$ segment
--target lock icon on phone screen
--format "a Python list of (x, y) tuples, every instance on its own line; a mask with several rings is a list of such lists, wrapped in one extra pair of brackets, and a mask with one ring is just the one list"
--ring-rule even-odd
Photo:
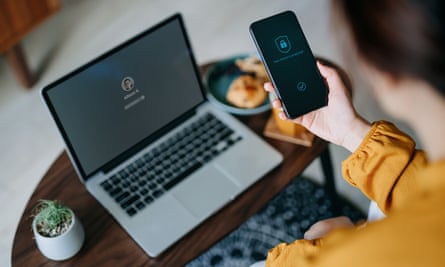
[(277, 48), (279, 52), (284, 53), (288, 53), (291, 49), (291, 44), (287, 35), (282, 35), (275, 38), (275, 43)]

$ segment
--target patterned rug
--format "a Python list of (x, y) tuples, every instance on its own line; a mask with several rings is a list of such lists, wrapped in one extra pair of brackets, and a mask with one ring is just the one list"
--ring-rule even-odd
[[(257, 261), (264, 260), (268, 250), (277, 244), (283, 242), (292, 242), (303, 237), (304, 233), (311, 225), (319, 220), (334, 217), (335, 213), (333, 207), (333, 203), (324, 187), (311, 181), (308, 178), (297, 178), (259, 212), (234, 231), (212, 247), (206, 252), (188, 264), (187, 267), (247, 267)], [(344, 199), (337, 200), (337, 206), (342, 214), (348, 216), (354, 222), (365, 218), (364, 214)]]

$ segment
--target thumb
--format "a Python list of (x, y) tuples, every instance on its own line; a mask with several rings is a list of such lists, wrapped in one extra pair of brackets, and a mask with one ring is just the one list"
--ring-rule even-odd
[(304, 234), (304, 239), (308, 240), (312, 240), (321, 238), (325, 236), (332, 231), (336, 229), (343, 228), (349, 228), (353, 226), (355, 226), (354, 225), (349, 218), (345, 216), (340, 216), (342, 217), (338, 217), (324, 220), (318, 222), (311, 226), (309, 230)]

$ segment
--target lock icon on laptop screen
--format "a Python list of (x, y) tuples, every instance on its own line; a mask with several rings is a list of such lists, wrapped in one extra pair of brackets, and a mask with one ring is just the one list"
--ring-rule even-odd
[(287, 44), (285, 40), (281, 40), (280, 43), (280, 47), (283, 49), (287, 48)]

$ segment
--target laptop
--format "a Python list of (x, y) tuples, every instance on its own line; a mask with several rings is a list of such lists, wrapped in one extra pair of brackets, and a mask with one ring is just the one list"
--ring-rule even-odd
[(211, 105), (205, 98), (205, 92), (180, 13), (176, 14), (43, 88), (42, 97), (64, 140), (71, 160), (81, 180), (89, 191), (131, 236), (147, 254), (153, 257), (157, 256), (254, 183), (282, 161), (282, 155), (233, 117)]

